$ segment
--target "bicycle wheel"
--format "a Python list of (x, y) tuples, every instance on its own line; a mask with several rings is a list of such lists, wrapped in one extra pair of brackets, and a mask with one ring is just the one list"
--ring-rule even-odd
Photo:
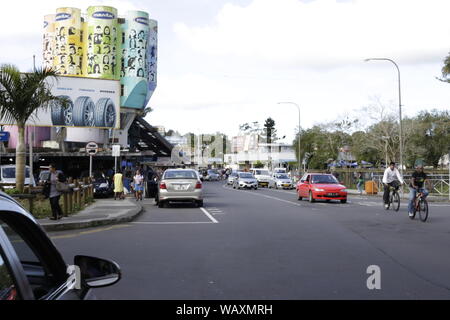
[(396, 192), (394, 193), (393, 194), (391, 200), (392, 205), (392, 209), (396, 211), (399, 211), (400, 205), (400, 197), (398, 193)]
[(419, 203), (419, 217), (422, 222), (424, 222), (427, 220), (428, 216), (428, 204), (426, 199), (421, 199)]
[(414, 202), (413, 215), (408, 217), (411, 218), (409, 219), (414, 220), (416, 215), (417, 209), (417, 200), (414, 200)]

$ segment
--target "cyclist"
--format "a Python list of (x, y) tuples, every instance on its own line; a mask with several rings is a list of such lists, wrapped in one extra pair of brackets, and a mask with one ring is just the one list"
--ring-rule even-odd
[(424, 188), (427, 177), (426, 173), (424, 171), (423, 165), (420, 164), (416, 166), (416, 170), (415, 171), (412, 175), (409, 187), (410, 191), (409, 197), (408, 212), (410, 217), (414, 216), (413, 210), (414, 212), (414, 204), (417, 193), (418, 192), (422, 192), (424, 199), (430, 193)]
[(400, 185), (404, 184), (404, 181), (400, 174), (398, 170), (395, 166), (395, 162), (391, 162), (388, 168), (385, 170), (382, 182), (383, 182), (384, 186), (384, 193), (383, 198), (386, 210), (389, 209), (389, 202), (390, 188), (391, 186), (397, 189), (398, 189)]

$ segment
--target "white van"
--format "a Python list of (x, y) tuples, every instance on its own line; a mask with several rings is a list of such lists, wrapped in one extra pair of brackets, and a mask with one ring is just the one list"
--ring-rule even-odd
[(255, 168), (251, 168), (250, 171), (257, 180), (258, 182), (258, 186), (268, 187), (272, 179), (270, 174), (269, 170), (265, 169)]
[[(0, 168), (0, 184), (5, 184), (4, 187), (6, 189), (10, 188), (14, 188), (16, 183), (16, 165), (2, 165)], [(30, 170), (29, 166), (26, 166), (25, 171), (25, 185), (30, 185), (30, 181), (32, 186), (36, 186), (35, 180), (33, 176), (31, 174), (31, 181), (30, 178)]]

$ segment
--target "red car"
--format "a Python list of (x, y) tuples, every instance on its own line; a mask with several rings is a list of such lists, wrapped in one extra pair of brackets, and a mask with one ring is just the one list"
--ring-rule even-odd
[(345, 186), (341, 184), (332, 174), (312, 173), (306, 173), (302, 178), (297, 184), (296, 188), (298, 197), (298, 200), (302, 200), (304, 198), (308, 198), (310, 202), (315, 202), (315, 200), (340, 200), (342, 204), (347, 202), (347, 191)]

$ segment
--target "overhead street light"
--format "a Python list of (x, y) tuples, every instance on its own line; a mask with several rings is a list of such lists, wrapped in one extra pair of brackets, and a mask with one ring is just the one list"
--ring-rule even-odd
[(403, 136), (402, 131), (403, 133), (402, 124), (402, 111), (401, 106), (402, 108), (401, 99), (401, 85), (400, 70), (397, 64), (392, 59), (384, 58), (369, 58), (364, 60), (366, 62), (379, 60), (386, 61), (393, 63), (397, 70), (398, 74), (398, 88), (399, 110), (399, 124), (400, 156), (400, 171), (403, 176)]

